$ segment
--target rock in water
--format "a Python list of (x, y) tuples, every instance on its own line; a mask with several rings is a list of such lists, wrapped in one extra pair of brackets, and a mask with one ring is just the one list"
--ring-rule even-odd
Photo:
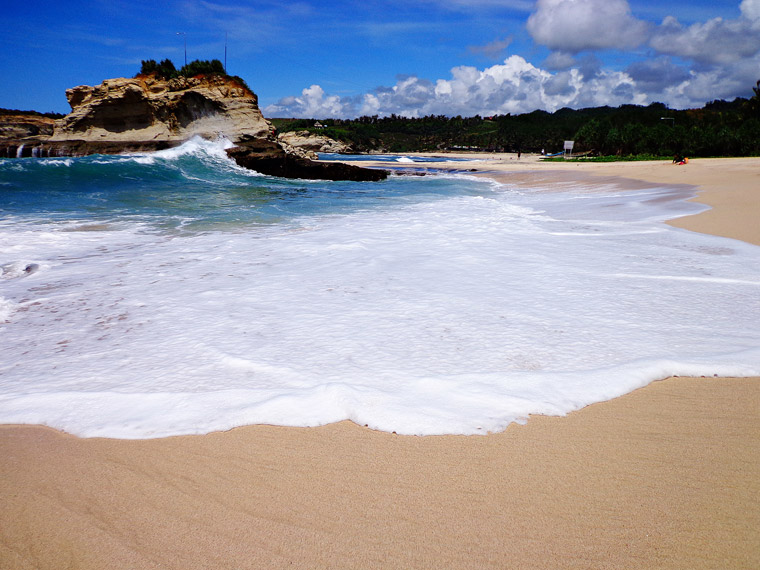
[(363, 168), (340, 163), (323, 163), (317, 162), (286, 153), (280, 145), (274, 141), (263, 139), (257, 139), (246, 142), (227, 150), (227, 154), (239, 165), (263, 174), (274, 176), (290, 178), (330, 180), (373, 181), (383, 180), (388, 177), (388, 172), (384, 170)]
[(339, 154), (352, 152), (352, 148), (348, 144), (335, 140), (323, 135), (313, 134), (308, 131), (300, 131), (296, 132), (290, 132), (280, 133), (277, 138), (278, 142), (287, 149), (293, 149), (294, 154), (299, 154), (309, 158), (316, 158), (318, 152), (327, 153), (335, 153)]

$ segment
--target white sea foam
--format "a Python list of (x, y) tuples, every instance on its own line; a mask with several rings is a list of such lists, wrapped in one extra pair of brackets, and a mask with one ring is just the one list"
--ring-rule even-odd
[(37, 163), (42, 166), (63, 167), (70, 167), (73, 163), (72, 159), (68, 158), (62, 159), (48, 158)]
[(38, 263), (38, 272), (4, 281), (0, 313), (0, 422), (48, 424), (79, 435), (136, 438), (207, 432), (253, 423), (307, 426), (348, 419), (378, 429), (412, 434), (487, 433), (536, 413), (563, 414), (593, 402), (609, 399), (669, 375), (760, 375), (760, 257), (756, 246), (671, 228), (661, 221), (701, 208), (683, 201), (683, 193), (669, 190), (547, 193), (498, 188), (491, 195), (456, 197), (390, 208), (303, 219), (300, 223), (180, 236), (145, 232), (136, 226), (108, 227), (96, 232), (62, 231), (54, 224), (0, 225), (0, 249), (5, 263)]
[(170, 148), (147, 153), (136, 153), (125, 155), (104, 157), (102, 161), (107, 163), (120, 162), (134, 162), (144, 165), (152, 165), (158, 162), (174, 162), (183, 157), (195, 157), (208, 162), (210, 158), (216, 166), (222, 165), (236, 169), (243, 174), (261, 176), (251, 171), (238, 167), (227, 155), (225, 151), (236, 146), (230, 140), (224, 137), (220, 137), (214, 140), (209, 140), (199, 136), (195, 136), (180, 145)]

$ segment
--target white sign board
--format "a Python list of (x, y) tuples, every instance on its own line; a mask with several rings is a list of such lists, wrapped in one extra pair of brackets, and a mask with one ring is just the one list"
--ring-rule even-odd
[(572, 152), (574, 144), (574, 141), (564, 141), (564, 150)]

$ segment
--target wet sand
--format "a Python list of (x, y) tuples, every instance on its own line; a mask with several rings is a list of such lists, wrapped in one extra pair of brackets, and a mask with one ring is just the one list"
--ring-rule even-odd
[[(311, 429), (253, 426), (208, 435), (137, 441), (81, 439), (39, 426), (0, 426), (0, 569), (125, 568), (742, 568), (760, 568), (760, 379), (670, 378), (609, 402), (593, 405), (564, 417), (532, 417), (526, 426), (512, 425), (503, 433), (481, 436), (411, 437), (375, 432), (347, 422)], [(527, 183), (548, 180), (561, 184), (631, 180), (700, 186), (699, 200), (715, 207), (711, 211), (672, 222), (677, 226), (760, 243), (760, 159), (704, 159), (680, 167), (667, 163), (541, 164), (532, 157), (490, 156), (476, 167), (490, 177)]]

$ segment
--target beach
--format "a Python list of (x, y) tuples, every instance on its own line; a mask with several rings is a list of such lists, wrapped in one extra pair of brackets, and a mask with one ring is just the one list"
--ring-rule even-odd
[[(592, 405), (563, 417), (533, 416), (525, 425), (511, 424), (504, 432), (478, 436), (401, 436), (343, 422), (316, 428), (249, 426), (218, 433), (147, 440), (83, 439), (38, 426), (0, 426), (0, 568), (720, 568), (757, 568), (760, 564), (760, 391), (760, 378), (667, 378), (616, 399)], [(479, 175), (514, 184), (601, 185), (613, 181), (636, 189), (642, 182), (699, 187), (698, 201), (712, 206), (710, 211), (669, 222), (677, 227), (760, 244), (760, 158), (698, 159), (681, 166), (663, 162), (627, 163), (540, 163), (536, 156), (484, 155), (481, 162), (465, 164)]]

